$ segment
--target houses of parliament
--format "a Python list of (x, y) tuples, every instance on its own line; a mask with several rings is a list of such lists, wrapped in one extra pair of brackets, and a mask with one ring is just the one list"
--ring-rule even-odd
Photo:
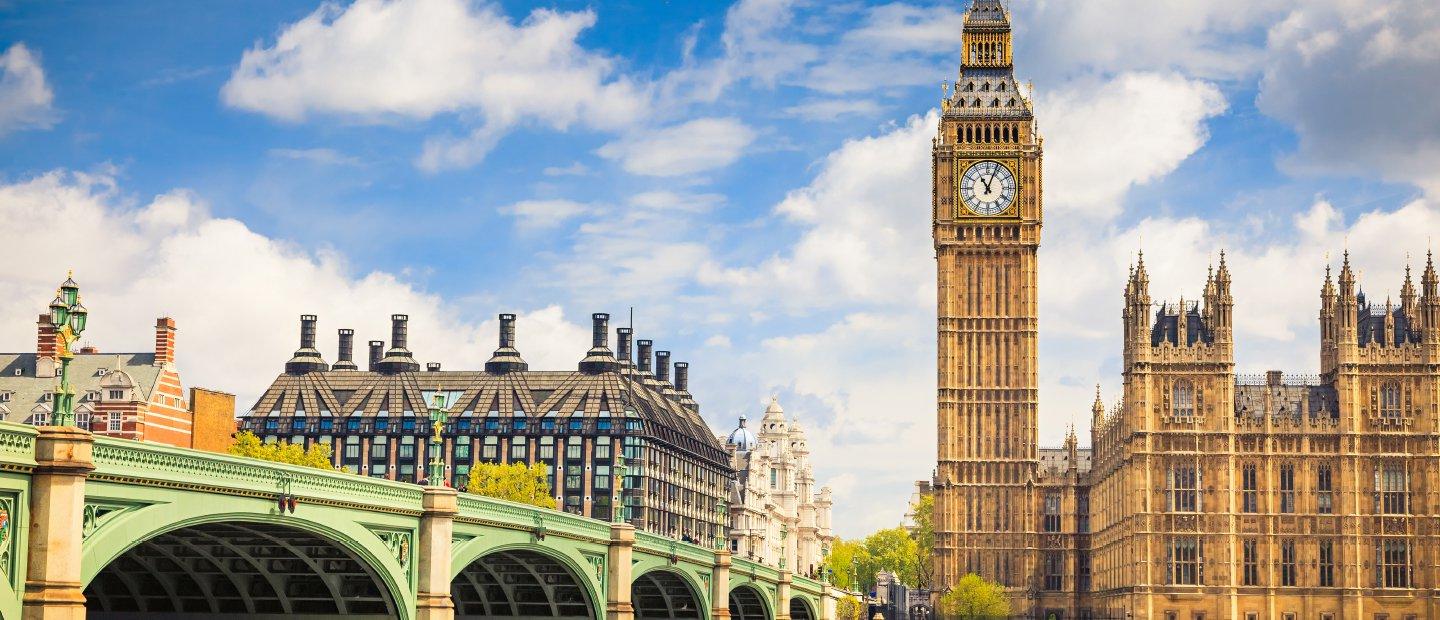
[(1254, 377), (1235, 373), (1233, 304), (1230, 267), (1222, 255), (1194, 300), (1154, 301), (1142, 255), (1130, 270), (1123, 297), (1123, 390), (1108, 407), (1098, 392), (1092, 410), (1089, 449), (1081, 449), (1073, 428), (1061, 449), (1038, 448), (1038, 252), (1042, 223), (1042, 144), (1030, 99), (1014, 77), (1010, 16), (999, 0), (974, 0), (964, 20), (962, 66), (958, 80), (946, 92), (933, 149), (933, 231), (937, 265), (937, 466), (935, 474), (935, 584), (942, 590), (971, 572), (1004, 585), (1017, 615), (1031, 618), (1398, 620), (1440, 617), (1440, 356), (1440, 279), (1429, 256), (1417, 283), (1407, 267), (1397, 304), (1366, 299), (1347, 253), (1337, 273), (1317, 273), (1320, 375), (1272, 372)]

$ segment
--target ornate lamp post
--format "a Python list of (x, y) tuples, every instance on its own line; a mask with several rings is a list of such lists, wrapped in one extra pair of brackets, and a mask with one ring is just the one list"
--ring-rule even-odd
[(432, 433), (429, 441), (431, 454), (428, 464), (428, 485), (433, 486), (446, 486), (445, 474), (446, 464), (443, 454), (443, 442), (442, 435), (444, 424), (447, 418), (445, 407), (445, 396), (441, 393), (436, 393), (432, 399), (429, 415), (432, 425)]
[(625, 516), (626, 508), (623, 503), (624, 497), (624, 485), (627, 472), (627, 458), (622, 454), (617, 460), (615, 468), (614, 483), (614, 497), (612, 507), (612, 521), (615, 523), (623, 523), (626, 521)]
[(787, 524), (782, 523), (780, 531), (780, 552), (779, 567), (782, 571), (786, 569), (786, 562), (788, 554), (788, 547), (786, 541), (788, 534), (788, 528)]
[(73, 404), (74, 392), (68, 381), (68, 365), (74, 357), (70, 347), (85, 329), (88, 312), (79, 301), (79, 288), (73, 279), (72, 271), (58, 291), (56, 299), (50, 304), (50, 321), (59, 336), (57, 355), (61, 363), (60, 374), (60, 387), (54, 392), (51, 423), (56, 426), (70, 426), (74, 424)]
[(828, 564), (828, 559), (829, 549), (828, 545), (824, 545), (821, 547), (822, 559), (819, 578), (822, 582), (828, 584), (830, 581), (830, 576), (831, 570)]
[(725, 549), (726, 529), (726, 525), (728, 518), (727, 502), (722, 499), (717, 499), (716, 504), (716, 510), (717, 522), (715, 536), (715, 550)]

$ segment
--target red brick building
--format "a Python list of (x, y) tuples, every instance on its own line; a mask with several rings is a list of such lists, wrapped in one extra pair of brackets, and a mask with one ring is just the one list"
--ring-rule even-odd
[[(146, 353), (104, 353), (90, 345), (76, 352), (70, 364), (70, 381), (76, 392), (75, 413), (76, 425), (102, 435), (219, 451), (229, 445), (234, 428), (233, 395), (193, 388), (188, 399), (176, 363), (176, 322), (170, 317), (157, 318), (154, 329), (154, 349)], [(53, 395), (59, 384), (58, 336), (46, 313), (37, 320), (37, 341), (34, 353), (0, 353), (0, 419), (37, 425), (52, 424)], [(191, 401), (200, 401), (198, 409)]]

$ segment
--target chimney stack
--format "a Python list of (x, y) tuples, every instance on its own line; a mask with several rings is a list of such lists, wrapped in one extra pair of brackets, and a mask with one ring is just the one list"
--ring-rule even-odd
[(662, 350), (654, 352), (655, 362), (655, 375), (657, 380), (663, 384), (668, 384), (670, 379), (670, 362), (671, 352)]
[(156, 320), (155, 337), (155, 350), (154, 365), (159, 366), (166, 364), (173, 364), (175, 360), (176, 323), (171, 317), (161, 317)]
[(504, 374), (510, 372), (524, 371), (528, 370), (528, 364), (523, 360), (515, 347), (516, 335), (515, 325), (516, 319), (516, 314), (504, 313), (499, 315), (499, 345), (489, 361), (485, 362), (485, 371), (494, 374)]
[(416, 372), (420, 371), (420, 365), (413, 357), (411, 353), (407, 348), (408, 324), (408, 315), (400, 314), (393, 314), (392, 318), (392, 334), (391, 347), (377, 365), (380, 372), (388, 374), (395, 374), (405, 372)]
[(652, 373), (652, 360), (651, 356), (653, 341), (646, 339), (637, 340), (638, 349), (637, 354), (638, 370), (641, 374), (648, 375)]
[(435, 362), (431, 362), (426, 364), (426, 372), (439, 372), (441, 369), (441, 363)]
[[(300, 316), (300, 346), (289, 361), (285, 365), (285, 373), (290, 374), (305, 374), (309, 372), (326, 371), (329, 367), (323, 360), (320, 352), (315, 348), (317, 316), (308, 314)], [(158, 350), (160, 335), (157, 330), (157, 365), (159, 361), (159, 354)]]
[(41, 313), (37, 321), (37, 354), (35, 372), (35, 376), (41, 378), (52, 378), (56, 376), (58, 367), (59, 333), (51, 322), (50, 313)]
[(674, 362), (674, 384), (677, 391), (684, 392), (688, 392), (688, 372), (689, 364), (686, 362)]
[(358, 370), (358, 366), (353, 362), (353, 349), (354, 329), (338, 329), (338, 355), (337, 362), (330, 368), (333, 370)]
[(589, 374), (596, 374), (616, 370), (617, 363), (608, 346), (608, 329), (609, 313), (594, 313), (592, 317), (592, 347), (579, 365), (579, 371)]
[(632, 351), (633, 335), (633, 330), (630, 328), (617, 328), (617, 357), (621, 370), (628, 374), (634, 372), (634, 364)]
[(368, 342), (369, 353), (367, 370), (371, 372), (379, 372), (379, 364), (383, 356), (384, 346), (384, 341), (377, 340), (373, 340)]

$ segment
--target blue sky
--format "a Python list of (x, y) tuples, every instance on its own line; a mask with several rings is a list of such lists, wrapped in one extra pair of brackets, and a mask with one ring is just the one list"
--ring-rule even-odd
[[(494, 347), (494, 314), (520, 312), (520, 349), (535, 367), (568, 367), (584, 356), (590, 312), (636, 310), (636, 330), (692, 364), (693, 390), (718, 433), (743, 412), (757, 416), (772, 393), (810, 432), (817, 478), (836, 489), (841, 534), (854, 535), (898, 522), (910, 484), (933, 467), (933, 257), (929, 237), (929, 146), (941, 83), (956, 76), (962, 2), (593, 2), (309, 2), (0, 2), (0, 243), (0, 335), (12, 350), (30, 346), (34, 317), (67, 267), (75, 269), (95, 317), (89, 339), (103, 350), (144, 349), (153, 316), (171, 314), (180, 324), (180, 360), (187, 383), (235, 392), (247, 408), (294, 348), (296, 314), (318, 313), (327, 353), (336, 327), (356, 327), (360, 339), (383, 338), (390, 312), (409, 312), (418, 356), (451, 367), (477, 367)], [(1042, 258), (1042, 445), (1056, 445), (1073, 422), (1084, 444), (1095, 383), (1112, 403), (1119, 384), (1119, 299), (1126, 267), (1143, 244), (1156, 298), (1199, 295), (1206, 263), (1226, 248), (1236, 277), (1239, 368), (1315, 372), (1315, 301), (1326, 257), (1350, 248), (1373, 296), (1397, 291), (1408, 251), (1418, 262), (1440, 221), (1433, 200), (1440, 176), (1440, 9), (1420, 0), (1281, 2), (1016, 2), (1017, 74), (1032, 82), (1046, 150), (1046, 224)]]

